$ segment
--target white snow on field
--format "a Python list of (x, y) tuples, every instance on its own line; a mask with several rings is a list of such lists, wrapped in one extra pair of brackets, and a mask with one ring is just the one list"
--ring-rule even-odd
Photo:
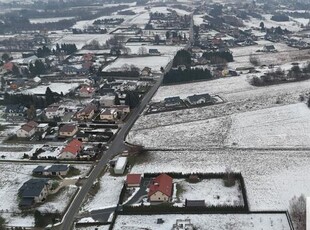
[(256, 150), (214, 149), (216, 150), (194, 151), (152, 151), (147, 153), (144, 157), (140, 159), (142, 163), (136, 164), (132, 169), (131, 173), (157, 172), (181, 172), (185, 173), (206, 172), (225, 172), (225, 168), (228, 166), (235, 172), (241, 172), (244, 178), (250, 209), (251, 211), (274, 210), (287, 210), (289, 207), (289, 202), (295, 195), (299, 196), (303, 193), (306, 197), (310, 195), (310, 184), (308, 183), (310, 179), (310, 158), (308, 151)]
[(110, 71), (114, 69), (119, 69), (124, 65), (133, 65), (141, 69), (141, 71), (144, 67), (148, 67), (152, 68), (152, 71), (159, 72), (161, 67), (165, 67), (172, 59), (172, 56), (149, 56), (145, 57), (125, 58), (118, 58), (116, 61), (104, 68), (104, 71)]
[[(101, 176), (99, 183), (100, 183), (100, 187), (98, 192), (97, 193), (94, 197), (88, 199), (82, 208), (82, 210), (87, 211), (102, 209), (107, 207), (111, 207), (115, 206), (116, 207), (118, 202), (121, 190), (122, 190), (123, 184), (125, 177), (114, 177), (106, 173), (102, 178)], [(113, 189), (113, 192), (111, 192), (111, 189)]]
[(112, 35), (108, 34), (68, 34), (70, 35), (66, 35), (59, 39), (54, 42), (54, 44), (58, 43), (61, 44), (65, 43), (70, 44), (68, 43), (72, 44), (72, 43), (76, 44), (77, 48), (80, 49), (85, 45), (90, 43), (91, 41), (95, 40), (99, 42), (101, 44), (105, 44), (105, 43), (108, 39), (112, 37)]
[(13, 226), (11, 227), (32, 227), (35, 225), (35, 221), (34, 216), (29, 215), (25, 216), (26, 215), (20, 215), (5, 213), (1, 213), (0, 216), (4, 218), (7, 223), (8, 228), (9, 227)]
[(74, 230), (94, 230), (94, 228), (98, 230), (109, 230), (110, 226), (111, 225), (100, 225), (102, 226), (98, 225), (99, 226), (93, 225), (95, 226), (85, 227), (75, 227)]
[(176, 124), (164, 126), (160, 126), (157, 128), (146, 129), (140, 130), (134, 130), (130, 132), (127, 138), (127, 142), (142, 145), (148, 148), (178, 149), (195, 149), (197, 150), (204, 149), (206, 146), (211, 147), (221, 146), (226, 137), (226, 133), (230, 123), (229, 118), (223, 117), (225, 118), (218, 118), (201, 121), (190, 122), (186, 123)]
[(67, 20), (74, 19), (74, 17), (57, 17), (53, 18), (37, 18), (29, 19), (30, 23), (33, 24), (39, 24), (44, 23), (57, 22), (63, 20)]
[(185, 191), (181, 193), (181, 197), (183, 201), (188, 200), (205, 200), (206, 206), (221, 206), (225, 205), (230, 206), (239, 206), (244, 204), (243, 202), (242, 193), (239, 188), (240, 184), (236, 181), (235, 185), (231, 187), (225, 187), (223, 179), (205, 179), (197, 183), (189, 183), (184, 180), (179, 183), (184, 190)]
[(194, 15), (193, 17), (194, 23), (195, 25), (200, 26), (202, 24), (203, 24), (204, 21), (203, 16), (205, 15)]
[(303, 103), (290, 105), (256, 111), (237, 114), (232, 116), (232, 126), (227, 140), (227, 144), (242, 147), (284, 147), (309, 147), (310, 143), (310, 135), (309, 131), (310, 127), (310, 109)]
[[(174, 223), (175, 224), (177, 219), (190, 219), (191, 223), (198, 229), (219, 230), (229, 229), (230, 230), (262, 230), (260, 229), (269, 230), (290, 230), (286, 215), (284, 214), (226, 214), (222, 215), (218, 214), (210, 214), (206, 215), (202, 214), (198, 215), (175, 215), (145, 215), (141, 216), (137, 215), (130, 216), (124, 215), (119, 215), (116, 220), (113, 230), (135, 230), (139, 229), (160, 230), (164, 230), (171, 229)], [(157, 224), (156, 220), (160, 218), (165, 222), (162, 224)]]
[(74, 185), (71, 185), (64, 188), (63, 188), (54, 196), (57, 196), (47, 202), (42, 204), (38, 209), (40, 212), (45, 213), (63, 213), (66, 209), (66, 208), (69, 204), (70, 201), (77, 189), (78, 188)]
[(122, 24), (122, 26), (128, 26), (137, 25), (139, 27), (144, 29), (145, 25), (149, 22), (150, 17), (149, 12), (143, 12), (142, 14), (142, 12), (129, 19), (125, 20)]
[(77, 88), (80, 85), (77, 83), (67, 83), (53, 82), (55, 83), (51, 83), (48, 85), (40, 85), (37, 87), (32, 89), (28, 89), (24, 91), (24, 93), (29, 94), (45, 94), (46, 90), (47, 86), (48, 87), (54, 92), (61, 94), (61, 92), (65, 95), (71, 91)]
[(130, 43), (132, 44), (127, 43), (126, 46), (128, 48), (129, 48), (131, 52), (129, 53), (134, 54), (139, 54), (139, 50), (141, 47), (145, 47), (148, 52), (150, 48), (151, 49), (157, 49), (161, 54), (168, 55), (175, 55), (177, 51), (182, 49), (184, 47), (180, 46), (174, 46), (156, 45), (144, 45), (136, 44)]

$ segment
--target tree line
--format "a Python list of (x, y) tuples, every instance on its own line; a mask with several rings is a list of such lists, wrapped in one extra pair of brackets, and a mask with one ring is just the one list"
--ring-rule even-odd
[(232, 53), (228, 51), (218, 51), (214, 52), (206, 51), (208, 52), (204, 52), (202, 56), (203, 57), (211, 62), (211, 64), (220, 64), (228, 62), (232, 62), (234, 61)]
[(209, 80), (213, 78), (212, 74), (211, 74), (210, 70), (206, 69), (197, 68), (193, 69), (187, 69), (183, 70), (180, 68), (178, 69), (174, 69), (170, 70), (167, 74), (164, 75), (163, 84), (167, 84), (180, 83), (190, 82), (198, 80)]

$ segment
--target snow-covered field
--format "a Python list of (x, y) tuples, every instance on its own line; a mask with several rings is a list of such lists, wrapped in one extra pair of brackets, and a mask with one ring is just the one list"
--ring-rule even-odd
[(135, 130), (130, 132), (127, 138), (128, 142), (142, 145), (149, 148), (172, 149), (202, 149), (206, 147), (212, 147), (221, 146), (225, 140), (227, 131), (230, 125), (230, 119), (225, 117), (221, 118), (218, 118), (201, 121), (189, 122), (164, 126), (159, 126), (158, 128), (154, 128), (139, 130)]
[(294, 195), (299, 196), (303, 193), (306, 197), (310, 195), (310, 186), (308, 182), (310, 179), (310, 158), (308, 151), (258, 150), (213, 149), (215, 150), (193, 151), (152, 151), (147, 153), (140, 161), (145, 163), (136, 164), (132, 169), (131, 173), (160, 172), (181, 172), (185, 173), (206, 172), (225, 172), (225, 168), (229, 167), (235, 172), (241, 172), (244, 178), (246, 187), (249, 205), (251, 211), (274, 210), (288, 210), (290, 201)]
[(98, 226), (94, 225), (96, 226), (84, 227), (75, 227), (74, 230), (95, 230), (93, 229), (102, 230), (109, 230), (110, 226), (111, 225), (104, 225)]
[[(224, 215), (214, 214), (209, 214), (207, 215), (147, 215), (139, 216), (135, 215), (131, 216), (123, 215), (119, 215), (114, 226), (113, 230), (136, 230), (140, 229), (157, 230), (163, 230), (172, 229), (173, 224), (175, 224), (177, 219), (185, 220), (186, 219), (190, 219), (192, 224), (199, 230), (207, 229), (210, 230), (225, 230), (223, 229), (235, 230), (290, 230), (290, 228), (285, 214), (228, 214)], [(165, 222), (162, 224), (157, 224), (156, 220), (160, 218)]]
[(234, 186), (230, 187), (225, 187), (223, 179), (205, 179), (197, 183), (189, 183), (184, 180), (179, 183), (184, 191), (181, 194), (181, 199), (185, 201), (185, 199), (190, 200), (205, 200), (206, 206), (223, 206), (221, 205), (235, 206), (244, 205), (241, 191), (239, 188), (240, 185), (238, 181)]
[(126, 58), (118, 58), (116, 61), (104, 68), (104, 71), (107, 71), (120, 68), (124, 65), (133, 65), (141, 69), (141, 71), (144, 67), (148, 67), (152, 68), (152, 71), (159, 72), (161, 67), (164, 67), (172, 60), (173, 56), (152, 56), (148, 57), (144, 57)]
[(304, 147), (310, 147), (310, 111), (306, 104), (302, 103), (296, 104), (261, 110), (237, 114), (232, 116), (232, 126), (226, 143), (231, 146), (246, 147), (277, 147), (282, 148), (289, 147), (293, 148)]
[(65, 95), (71, 91), (72, 90), (76, 89), (79, 85), (78, 83), (67, 83), (53, 82), (55, 83), (51, 83), (48, 85), (39, 85), (38, 87), (30, 89), (25, 90), (24, 93), (31, 94), (45, 94), (46, 90), (47, 86), (48, 87), (54, 92), (61, 94), (61, 92)]
[(114, 177), (106, 173), (102, 178), (101, 176), (99, 183), (100, 183), (100, 187), (98, 192), (97, 193), (94, 197), (88, 199), (82, 208), (82, 211), (88, 211), (106, 208), (107, 207), (116, 207), (118, 202), (121, 190), (123, 186), (123, 184), (125, 177)]
[(195, 25), (200, 26), (202, 24), (203, 24), (204, 21), (203, 16), (205, 15), (194, 15), (193, 17), (194, 23)]
[(74, 17), (56, 17), (54, 18), (37, 18), (29, 19), (30, 23), (35, 24), (45, 23), (56, 22), (63, 20), (67, 20), (74, 19)]
[(61, 44), (65, 43), (70, 44), (74, 43), (77, 47), (79, 49), (81, 49), (84, 45), (88, 44), (92, 41), (95, 40), (99, 42), (99, 44), (105, 44), (105, 43), (108, 39), (112, 37), (112, 35), (108, 34), (68, 34), (70, 35), (66, 35), (55, 41), (54, 44), (59, 43), (57, 44)]

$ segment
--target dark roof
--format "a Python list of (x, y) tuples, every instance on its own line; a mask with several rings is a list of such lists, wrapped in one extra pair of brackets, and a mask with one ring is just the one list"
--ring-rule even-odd
[(22, 198), (22, 199), (19, 204), (19, 206), (22, 206), (27, 207), (32, 206), (34, 202), (34, 198)]
[(31, 179), (24, 183), (20, 189), (19, 188), (19, 193), (21, 197), (26, 198), (36, 197), (39, 196), (42, 191), (47, 184), (49, 180), (50, 179), (45, 179), (41, 178), (39, 179)]
[(164, 99), (164, 101), (166, 104), (177, 103), (181, 103), (181, 100), (179, 96), (175, 97), (169, 97)]
[(12, 105), (7, 105), (5, 111), (5, 113), (24, 113), (25, 109), (25, 107), (19, 104), (16, 104)]
[(187, 207), (203, 207), (207, 206), (205, 204), (205, 200), (187, 200), (186, 198), (185, 205)]
[(157, 50), (159, 49), (149, 49), (149, 53), (157, 53), (155, 54), (161, 53)]
[(208, 94), (202, 94), (198, 95), (194, 95), (190, 96), (187, 97), (190, 102), (196, 102), (201, 99), (203, 99), (210, 100), (211, 98), (212, 97)]
[(44, 168), (46, 168), (42, 166), (38, 166), (34, 169), (33, 170), (32, 172), (35, 173), (43, 173), (44, 172)]
[(69, 169), (69, 165), (52, 165), (52, 166), (46, 169), (46, 171), (51, 172), (56, 172), (67, 171)]
[(60, 126), (59, 132), (72, 132), (76, 129), (76, 125), (72, 124), (67, 124), (63, 125), (61, 128)]

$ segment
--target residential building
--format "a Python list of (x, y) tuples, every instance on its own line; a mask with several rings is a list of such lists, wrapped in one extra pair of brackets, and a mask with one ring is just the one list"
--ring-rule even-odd
[(262, 51), (265, 52), (276, 52), (277, 51), (274, 45), (266, 45), (264, 46)]
[(32, 137), (35, 133), (39, 124), (33, 121), (31, 121), (27, 123), (21, 126), (21, 127), (16, 133), (17, 137), (26, 138)]
[(96, 105), (92, 104), (88, 104), (88, 105), (76, 113), (75, 116), (76, 119), (81, 121), (86, 120), (91, 120), (94, 115), (97, 108)]
[(92, 86), (87, 86), (83, 85), (85, 86), (81, 86), (79, 90), (79, 96), (84, 98), (88, 98), (93, 96), (95, 92), (95, 88), (91, 87)]
[(100, 115), (100, 120), (115, 121), (117, 117), (117, 113), (116, 109), (106, 108), (105, 108), (101, 110)]
[(179, 106), (181, 105), (183, 101), (181, 100), (179, 96), (175, 97), (171, 97), (167, 98), (164, 99), (164, 103), (165, 107), (174, 107)]
[(78, 126), (73, 124), (65, 124), (59, 128), (59, 137), (73, 137), (78, 131)]
[(212, 97), (208, 94), (202, 94), (198, 95), (194, 94), (196, 95), (188, 96), (185, 100), (191, 105), (195, 105), (204, 104), (211, 101), (212, 99)]
[(47, 118), (48, 119), (52, 119), (56, 117), (63, 117), (65, 113), (65, 108), (57, 104), (53, 104), (49, 106), (45, 109), (45, 114)]
[(127, 164), (127, 157), (119, 157), (116, 162), (114, 169), (114, 173), (120, 175), (124, 174)]
[(41, 178), (42, 179), (31, 179), (24, 183), (18, 192), (21, 199), (19, 205), (19, 206), (24, 207), (30, 207), (36, 203), (43, 202), (46, 198), (48, 194), (49, 188), (50, 188), (49, 179), (45, 179)]
[(139, 187), (141, 182), (141, 178), (142, 178), (141, 174), (128, 174), (126, 178), (126, 183), (127, 187)]
[(172, 196), (172, 192), (173, 186), (172, 178), (166, 174), (162, 174), (157, 177), (153, 179), (152, 180), (149, 187), (148, 197), (151, 202), (169, 202)]
[(147, 67), (143, 67), (145, 68), (141, 71), (141, 75), (144, 76), (151, 76), (152, 74), (151, 68)]
[(173, 224), (172, 230), (193, 230), (195, 229), (193, 224), (192, 224), (190, 219), (184, 219), (186, 220), (178, 219), (177, 219), (175, 224)]
[(43, 166), (39, 166), (37, 167), (32, 171), (34, 175), (52, 176), (66, 176), (69, 171), (70, 168), (69, 165), (63, 165), (59, 164), (61, 165), (57, 165)]
[(83, 148), (83, 143), (76, 139), (73, 139), (68, 145), (63, 148), (58, 157), (61, 159), (76, 159), (78, 155), (82, 152)]
[(112, 109), (116, 109), (116, 111), (122, 113), (122, 114), (126, 114), (130, 113), (130, 106), (126, 105), (114, 105), (109, 107)]

